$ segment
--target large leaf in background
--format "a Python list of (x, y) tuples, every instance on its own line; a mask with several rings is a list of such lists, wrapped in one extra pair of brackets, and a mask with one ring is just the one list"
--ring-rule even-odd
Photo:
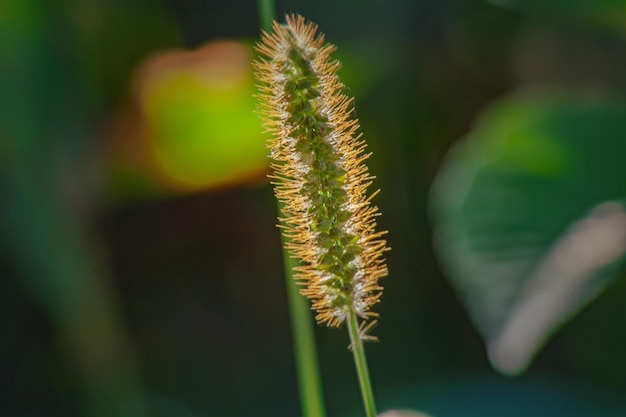
[(602, 290), (620, 272), (626, 247), (626, 101), (602, 100), (588, 96), (569, 96), (553, 94), (525, 94), (502, 100), (486, 111), (467, 138), (451, 152), (441, 169), (432, 191), (431, 204), (435, 245), (444, 269), (466, 305), (473, 321), (485, 339), (492, 365), (502, 372), (512, 374), (522, 372), (540, 347), (554, 331)]

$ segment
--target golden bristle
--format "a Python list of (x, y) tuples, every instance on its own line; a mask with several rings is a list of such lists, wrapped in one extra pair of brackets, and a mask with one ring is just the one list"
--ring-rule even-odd
[[(275, 193), (282, 205), (281, 229), (288, 239), (287, 250), (302, 263), (295, 270), (295, 278), (306, 286), (301, 292), (310, 299), (318, 322), (337, 327), (353, 312), (365, 320), (377, 316), (369, 309), (380, 300), (382, 288), (377, 281), (388, 273), (382, 254), (388, 249), (381, 237), (387, 232), (376, 232), (377, 207), (371, 205), (366, 193), (373, 179), (364, 163), (371, 154), (364, 153), (366, 146), (357, 132), (359, 128), (358, 120), (352, 117), (353, 99), (343, 94), (344, 86), (336, 75), (341, 63), (330, 58), (335, 46), (325, 43), (323, 34), (319, 34), (316, 25), (297, 15), (287, 15), (285, 26), (274, 22), (273, 33), (264, 33), (256, 49), (262, 57), (254, 64), (257, 78), (261, 83), (259, 96), (265, 129), (273, 136), (267, 143), (271, 153), (273, 174), (271, 178)], [(361, 328), (369, 329), (371, 322)]]

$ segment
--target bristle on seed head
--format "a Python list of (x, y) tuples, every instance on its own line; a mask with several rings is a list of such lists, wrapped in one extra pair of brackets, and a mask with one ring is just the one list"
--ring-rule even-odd
[(370, 155), (364, 153), (366, 145), (357, 133), (358, 121), (352, 117), (352, 99), (343, 94), (344, 86), (336, 74), (341, 64), (330, 56), (336, 47), (325, 42), (323, 34), (318, 33), (317, 25), (297, 15), (287, 15), (285, 25), (274, 22), (272, 33), (264, 33), (256, 49), (261, 56), (254, 64), (257, 78), (261, 83), (259, 96), (264, 126), (271, 135), (268, 145), (271, 154), (275, 195), (282, 204), (282, 229), (289, 242), (286, 249), (302, 263), (295, 270), (295, 278), (305, 285), (301, 292), (310, 299), (318, 322), (337, 327), (353, 312), (365, 320), (377, 316), (369, 309), (380, 300), (382, 288), (377, 281), (388, 273), (383, 254), (388, 249), (382, 237), (386, 232), (376, 232), (377, 207), (371, 205), (366, 191), (373, 179), (364, 162)]

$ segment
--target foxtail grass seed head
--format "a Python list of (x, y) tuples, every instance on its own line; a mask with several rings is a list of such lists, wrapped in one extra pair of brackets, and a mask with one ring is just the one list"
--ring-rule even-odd
[(377, 207), (371, 205), (366, 190), (373, 180), (364, 162), (370, 155), (365, 153), (366, 144), (360, 139), (358, 120), (353, 117), (353, 99), (343, 94), (344, 86), (336, 74), (341, 64), (330, 56), (336, 46), (325, 43), (324, 35), (317, 32), (317, 26), (298, 15), (288, 15), (284, 25), (273, 22), (273, 33), (264, 33), (256, 49), (262, 57), (255, 63), (256, 77), (261, 82), (259, 98), (265, 128), (271, 135), (268, 145), (272, 162), (274, 191), (282, 206), (281, 224), (290, 254), (300, 260), (301, 265), (295, 269), (295, 278), (306, 286), (300, 292), (311, 299), (317, 322), (337, 327), (353, 312), (362, 318), (362, 338), (374, 322), (366, 320), (378, 316), (369, 309), (380, 300), (382, 288), (377, 281), (388, 273), (383, 254), (388, 249), (382, 237), (386, 232), (376, 232)]

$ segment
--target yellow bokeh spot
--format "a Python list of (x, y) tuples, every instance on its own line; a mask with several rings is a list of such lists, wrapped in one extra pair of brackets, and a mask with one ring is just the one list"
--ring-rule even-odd
[(140, 91), (140, 104), (145, 117), (148, 146), (163, 179), (171, 185), (184, 189), (205, 188), (240, 181), (265, 171), (268, 165), (267, 152), (260, 122), (255, 112), (254, 85), (251, 64), (252, 56), (249, 48), (241, 43), (229, 42), (216, 42), (195, 51), (170, 53), (155, 60), (153, 66), (144, 76)]

